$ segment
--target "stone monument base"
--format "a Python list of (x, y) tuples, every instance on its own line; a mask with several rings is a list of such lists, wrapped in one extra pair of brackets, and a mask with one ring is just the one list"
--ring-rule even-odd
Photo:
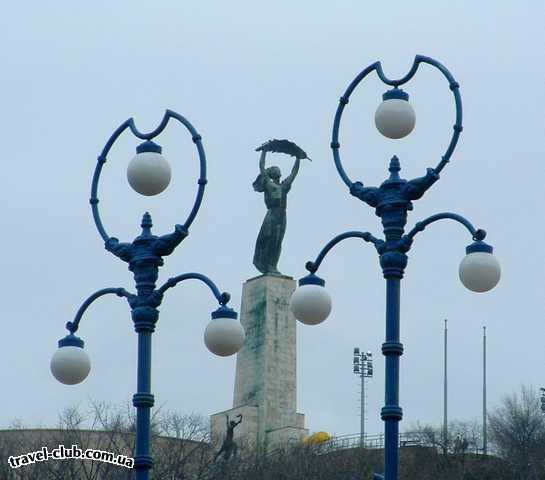
[(244, 282), (242, 294), (241, 321), (246, 333), (246, 339), (244, 345), (237, 355), (233, 408), (211, 416), (211, 430), (215, 447), (220, 448), (227, 428), (225, 415), (229, 415), (229, 419), (237, 421), (236, 415), (243, 414), (243, 421), (234, 429), (234, 439), (243, 451), (243, 445), (265, 451), (299, 441), (309, 434), (305, 428), (304, 415), (296, 412), (296, 321), (289, 307), (290, 298), (296, 287), (294, 278), (282, 275), (262, 275)]
[(309, 435), (309, 430), (304, 427), (304, 414), (297, 413), (297, 423), (300, 425), (292, 426), (287, 426), (280, 428), (268, 430), (266, 433), (266, 440), (267, 448), (276, 448), (301, 442), (306, 437)]

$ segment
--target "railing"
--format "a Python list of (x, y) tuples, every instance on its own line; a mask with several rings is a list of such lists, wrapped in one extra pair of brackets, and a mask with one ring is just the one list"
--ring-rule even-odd
[[(316, 444), (317, 449), (325, 452), (355, 448), (378, 449), (384, 449), (384, 434), (364, 435), (363, 437), (359, 434), (352, 434), (350, 435), (346, 435), (333, 437), (328, 441)], [(399, 435), (399, 447), (427, 446), (423, 440), (421, 434), (408, 432)]]
[[(351, 434), (333, 437), (326, 441), (318, 443), (306, 444), (315, 454), (325, 454), (336, 451), (356, 448), (375, 449), (384, 449), (384, 434), (375, 434), (371, 435), (367, 434), (363, 437), (359, 434)], [(399, 435), (399, 448), (419, 447), (432, 448), (441, 453), (443, 448), (436, 442), (422, 434), (422, 432), (404, 432)], [(449, 453), (455, 453), (481, 454), (484, 452), (473, 444), (462, 452), (451, 451), (449, 448)], [(286, 452), (284, 448), (277, 448), (268, 452), (268, 457)], [(287, 446), (293, 446), (299, 443), (295, 441), (290, 441)], [(489, 448), (488, 455), (494, 455), (494, 452)]]
[[(380, 449), (384, 449), (384, 434), (364, 435), (363, 439), (360, 434), (352, 434), (333, 437), (326, 441), (318, 443), (311, 443), (306, 445), (316, 454), (326, 454), (334, 451), (351, 449), (355, 448)], [(400, 434), (399, 439), (399, 444), (401, 448), (419, 446), (427, 446), (423, 440), (421, 435), (409, 432)], [(269, 457), (285, 452), (285, 448), (277, 448), (268, 452)], [(293, 446), (299, 443), (295, 441), (290, 441), (287, 446)]]

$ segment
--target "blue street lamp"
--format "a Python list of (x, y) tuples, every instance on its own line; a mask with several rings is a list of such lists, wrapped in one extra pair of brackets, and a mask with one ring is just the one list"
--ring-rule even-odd
[[(400, 284), (408, 260), (407, 253), (410, 249), (416, 234), (437, 220), (450, 219), (464, 225), (471, 235), (473, 242), (466, 249), (466, 255), (460, 264), (459, 275), (462, 282), (468, 289), (477, 292), (487, 292), (499, 282), (500, 267), (492, 252), (492, 247), (484, 242), (486, 231), (475, 229), (471, 223), (460, 215), (449, 213), (439, 213), (419, 222), (405, 235), (407, 212), (413, 209), (413, 201), (421, 198), (428, 189), (439, 179), (439, 175), (450, 159), (462, 130), (462, 107), (458, 84), (448, 70), (438, 62), (430, 58), (417, 55), (408, 75), (398, 80), (390, 80), (384, 75), (380, 61), (376, 62), (365, 69), (354, 79), (341, 98), (334, 120), (331, 146), (336, 167), (340, 176), (352, 195), (375, 209), (376, 215), (381, 218), (385, 239), (379, 239), (367, 232), (346, 232), (336, 237), (325, 246), (314, 261), (305, 265), (310, 274), (299, 280), (299, 287), (294, 293), (291, 303), (292, 312), (302, 323), (317, 324), (325, 320), (331, 310), (331, 300), (324, 288), (325, 282), (315, 274), (327, 253), (337, 244), (346, 238), (358, 238), (373, 244), (378, 253), (383, 274), (386, 280), (386, 341), (381, 347), (386, 359), (385, 405), (382, 409), (381, 416), (385, 423), (385, 467), (384, 476), (375, 474), (375, 479), (397, 480), (399, 476), (399, 422), (402, 418), (402, 410), (399, 404), (399, 358), (403, 352), (403, 346), (400, 342)], [(408, 135), (415, 126), (415, 114), (408, 101), (409, 95), (398, 87), (412, 79), (421, 63), (426, 63), (438, 69), (447, 80), (454, 97), (456, 114), (452, 137), (445, 153), (435, 168), (428, 168), (426, 176), (408, 181), (399, 177), (400, 163), (395, 155), (390, 161), (389, 170), (390, 174), (380, 187), (366, 187), (360, 182), (351, 182), (342, 165), (340, 157), (339, 130), (342, 114), (352, 92), (367, 75), (375, 71), (380, 79), (392, 88), (383, 95), (383, 101), (376, 111), (375, 122), (379, 131), (388, 138), (397, 139)]]
[[(219, 308), (212, 312), (210, 322), (205, 330), (204, 341), (209, 350), (220, 356), (232, 355), (242, 347), (245, 335), (243, 327), (237, 320), (237, 313), (227, 306), (231, 296), (227, 293), (221, 293), (213, 282), (204, 275), (196, 273), (186, 273), (170, 279), (160, 288), (156, 288), (159, 267), (163, 265), (163, 257), (171, 254), (187, 235), (190, 226), (197, 214), (201, 204), (206, 183), (206, 159), (200, 136), (188, 120), (175, 112), (167, 110), (160, 125), (152, 132), (145, 134), (138, 131), (132, 119), (127, 120), (112, 134), (99, 157), (93, 177), (90, 202), (95, 223), (108, 251), (127, 263), (134, 276), (137, 294), (132, 294), (121, 288), (107, 288), (97, 291), (82, 304), (73, 321), (66, 324), (69, 334), (59, 341), (59, 348), (51, 360), (51, 372), (60, 382), (70, 385), (82, 382), (87, 376), (91, 367), (90, 360), (83, 348), (85, 342), (75, 335), (84, 312), (95, 300), (104, 295), (111, 294), (126, 298), (129, 304), (138, 340), (137, 392), (132, 399), (137, 411), (136, 440), (134, 463), (137, 480), (148, 480), (153, 461), (150, 451), (150, 410), (154, 403), (154, 397), (151, 393), (151, 337), (159, 317), (159, 307), (167, 290), (185, 280), (193, 279), (202, 281), (209, 287), (219, 304)], [(118, 137), (128, 128), (135, 136), (143, 141), (137, 148), (137, 154), (129, 164), (127, 174), (129, 184), (139, 193), (145, 195), (155, 195), (163, 191), (169, 184), (171, 175), (170, 166), (163, 156), (161, 147), (152, 140), (162, 132), (172, 118), (183, 124), (190, 133), (198, 151), (200, 167), (196, 200), (184, 225), (176, 225), (173, 233), (157, 237), (151, 233), (152, 221), (149, 213), (145, 213), (141, 224), (142, 232), (132, 243), (120, 243), (118, 239), (107, 234), (100, 219), (97, 194), (99, 178), (109, 152)]]

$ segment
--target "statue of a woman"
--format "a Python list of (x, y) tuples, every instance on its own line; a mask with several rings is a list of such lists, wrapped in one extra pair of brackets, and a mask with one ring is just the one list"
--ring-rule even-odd
[(281, 275), (277, 266), (280, 256), (282, 243), (286, 229), (286, 217), (287, 195), (298, 172), (300, 164), (300, 157), (296, 159), (290, 175), (280, 182), (281, 172), (278, 166), (272, 166), (265, 169), (265, 163), (266, 151), (262, 149), (259, 164), (260, 174), (253, 183), (254, 190), (261, 193), (263, 192), (267, 211), (256, 242), (253, 264), (263, 274)]

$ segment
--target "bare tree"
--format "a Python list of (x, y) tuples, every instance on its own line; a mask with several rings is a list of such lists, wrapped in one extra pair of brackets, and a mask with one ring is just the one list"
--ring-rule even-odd
[(442, 427), (437, 427), (430, 425), (422, 425), (418, 423), (410, 430), (411, 435), (418, 439), (423, 446), (433, 447), (445, 455), (449, 454), (460, 455), (464, 455), (470, 453), (478, 453), (482, 447), (482, 426), (476, 421), (468, 421), (454, 420), (448, 423), (448, 434), (445, 439)]
[[(69, 408), (60, 413), (57, 429), (28, 429), (19, 421), (8, 430), (0, 431), (0, 479), (5, 480), (128, 480), (134, 478), (134, 470), (109, 463), (79, 459), (51, 460), (29, 464), (15, 469), (10, 467), (8, 460), (10, 456), (17, 456), (47, 447), (51, 450), (61, 445), (70, 448), (73, 444), (82, 450), (90, 448), (110, 452), (116, 456), (120, 454), (129, 457), (134, 457), (134, 420), (133, 409), (129, 407), (116, 407), (102, 402), (91, 402), (89, 412), (83, 413), (77, 408)], [(203, 480), (207, 478), (211, 457), (208, 439), (208, 424), (203, 417), (195, 414), (187, 415), (156, 409), (152, 420), (154, 467), (153, 478), (157, 480)]]
[(273, 455), (266, 455), (252, 454), (247, 451), (242, 459), (238, 458), (219, 466), (209, 480), (299, 480), (303, 479), (324, 480), (367, 480), (372, 477), (373, 468), (378, 468), (380, 464), (380, 456), (373, 452), (364, 452), (360, 449), (337, 451), (324, 451), (320, 448), (315, 446), (299, 444), (294, 446), (276, 449)]
[(545, 418), (541, 412), (539, 397), (535, 389), (525, 386), (521, 386), (520, 392), (504, 396), (499, 404), (489, 415), (489, 421), (490, 439), (501, 456), (511, 464), (513, 479), (536, 480), (545, 478)]
[[(357, 448), (337, 450), (319, 445), (287, 445), (268, 455), (245, 444), (242, 449), (243, 454), (226, 461), (214, 462), (214, 453), (210, 444), (208, 421), (196, 414), (183, 415), (156, 407), (152, 420), (154, 467), (153, 480), (299, 480), (309, 478), (316, 480), (368, 480), (374, 472), (382, 471), (383, 451)], [(504, 459), (476, 454), (482, 443), (480, 426), (473, 422), (451, 422), (447, 442), (444, 446), (441, 429), (430, 426), (418, 426), (412, 437), (420, 439), (401, 449), (400, 480), (504, 480), (545, 480), (544, 458), (545, 426), (539, 414), (538, 397), (524, 388), (520, 396), (514, 395), (506, 398), (490, 416), (491, 439)], [(10, 468), (7, 458), (42, 449), (45, 445), (51, 449), (63, 444), (68, 448), (75, 444), (83, 450), (90, 448), (102, 450), (130, 457), (134, 456), (135, 424), (132, 406), (114, 407), (106, 403), (92, 402), (87, 412), (74, 408), (63, 410), (56, 429), (28, 429), (20, 422), (15, 423), (12, 429), (0, 432), (0, 480), (128, 480), (134, 477), (133, 470), (110, 464), (88, 460), (74, 459), (39, 462), (14, 469)]]
[(513, 480), (512, 476), (505, 461), (489, 455), (482, 455), (482, 425), (475, 421), (464, 421), (456, 420), (449, 422), (446, 442), (442, 427), (418, 424), (411, 429), (411, 437), (419, 439), (420, 451), (414, 449), (412, 455), (405, 455), (401, 457), (402, 469), (401, 468), (402, 478), (423, 480), (440, 478), (444, 480)]

